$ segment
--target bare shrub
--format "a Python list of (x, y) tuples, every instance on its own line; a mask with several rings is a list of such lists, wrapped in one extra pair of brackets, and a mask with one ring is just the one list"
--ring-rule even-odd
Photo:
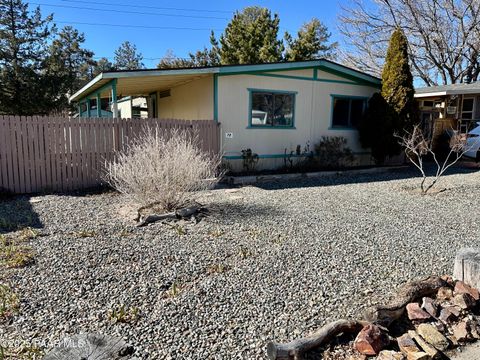
[[(396, 135), (399, 140), (400, 145), (404, 147), (405, 153), (410, 162), (421, 172), (422, 178), (420, 185), (421, 194), (427, 194), (438, 182), (447, 169), (454, 165), (468, 150), (465, 139), (455, 131), (449, 142), (450, 150), (443, 161), (439, 160), (432, 148), (432, 140), (425, 137), (421, 128), (417, 124), (411, 132), (406, 131), (403, 137)], [(432, 158), (436, 166), (436, 171), (434, 175), (430, 177), (426, 175), (424, 160), (428, 155)]]
[(353, 162), (354, 158), (352, 151), (347, 145), (347, 139), (343, 137), (337, 136), (329, 137), (331, 136), (322, 136), (319, 142), (314, 147), (315, 158), (321, 168), (333, 169), (344, 167), (349, 165)]
[(221, 156), (208, 154), (200, 149), (198, 135), (179, 130), (172, 130), (170, 136), (160, 135), (154, 130), (145, 130), (140, 137), (131, 143), (126, 150), (118, 153), (115, 160), (107, 164), (105, 180), (117, 191), (128, 196), (134, 201), (143, 207), (154, 205), (166, 211), (174, 210), (188, 205), (192, 200), (193, 192), (209, 189), (217, 181), (216, 172), (220, 164)]

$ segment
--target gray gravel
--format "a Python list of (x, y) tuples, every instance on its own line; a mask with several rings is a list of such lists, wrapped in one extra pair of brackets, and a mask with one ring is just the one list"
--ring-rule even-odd
[[(39, 201), (30, 205), (28, 196), (0, 203), (0, 215), (13, 221), (36, 224), (45, 235), (29, 241), (37, 253), (35, 264), (23, 269), (2, 270), (2, 277), (9, 281), (21, 298), (21, 311), (6, 327), (0, 327), (0, 336), (4, 339), (39, 339), (51, 346), (53, 341), (82, 332), (96, 332), (122, 337), (135, 347), (137, 357), (143, 359), (265, 359), (266, 342), (291, 340), (337, 318), (358, 316), (367, 305), (386, 299), (399, 283), (431, 274), (450, 273), (458, 247), (479, 245), (480, 225), (478, 198), (480, 194), (480, 173), (472, 172), (446, 176), (441, 184), (450, 190), (430, 196), (422, 196), (411, 190), (419, 180), (410, 178), (415, 172), (403, 170), (385, 174), (346, 176), (244, 187), (235, 192), (216, 190), (202, 196), (202, 201), (210, 204), (211, 214), (197, 224), (181, 223), (175, 227), (159, 224), (136, 229), (129, 220), (119, 215), (122, 198), (114, 193), (83, 195), (58, 195), (36, 196)], [(107, 317), (109, 309), (120, 303), (140, 309), (140, 318), (135, 323), (115, 324)], [(175, 281), (181, 291), (175, 296), (168, 296), (168, 287)], [(78, 233), (95, 232), (93, 237), (81, 238)]]

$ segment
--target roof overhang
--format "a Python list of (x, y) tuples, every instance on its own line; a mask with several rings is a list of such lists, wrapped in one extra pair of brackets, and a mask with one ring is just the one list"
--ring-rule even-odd
[(172, 87), (177, 86), (202, 77), (213, 76), (214, 74), (225, 75), (231, 75), (247, 73), (279, 71), (284, 70), (292, 70), (312, 68), (318, 68), (322, 70), (329, 71), (338, 75), (376, 86), (381, 85), (381, 79), (327, 60), (322, 59), (309, 61), (270, 63), (266, 64), (244, 65), (235, 65), (199, 68), (173, 69), (151, 69), (127, 71), (117, 71), (101, 73), (70, 97), (70, 101), (78, 101), (98, 93), (105, 94), (109, 92), (108, 83), (115, 79), (116, 83), (117, 92), (119, 96), (126, 95), (136, 96), (145, 95), (157, 91), (166, 90)]

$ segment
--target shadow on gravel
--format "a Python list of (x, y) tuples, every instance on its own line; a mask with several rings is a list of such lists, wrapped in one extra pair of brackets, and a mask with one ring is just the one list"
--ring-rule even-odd
[(283, 216), (284, 212), (279, 208), (269, 206), (247, 203), (215, 203), (208, 206), (209, 216), (213, 216), (220, 217), (225, 219), (245, 222), (252, 221), (258, 218), (264, 218), (265, 216), (274, 217)]
[(0, 199), (0, 234), (3, 233), (19, 230), (23, 228), (30, 227), (39, 229), (44, 227), (38, 215), (34, 210), (30, 201), (30, 196), (13, 196), (11, 197), (5, 197)]
[[(342, 174), (316, 178), (304, 178), (292, 180), (259, 183), (252, 185), (265, 190), (273, 190), (297, 188), (303, 188), (325, 186), (330, 186), (379, 182), (410, 179), (420, 177), (419, 171), (412, 167), (407, 168), (392, 169), (382, 173), (362, 174)], [(447, 170), (444, 176), (460, 174), (468, 174), (478, 172), (480, 169), (479, 167), (464, 166), (461, 164)], [(429, 165), (426, 170), (429, 176), (434, 174), (437, 169)]]

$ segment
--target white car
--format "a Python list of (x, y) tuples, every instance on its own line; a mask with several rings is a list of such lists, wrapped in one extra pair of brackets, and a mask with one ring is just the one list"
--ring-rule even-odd
[(467, 133), (466, 148), (467, 150), (464, 155), (468, 157), (476, 159), (478, 161), (480, 161), (480, 122), (477, 122), (477, 127), (476, 127)]

